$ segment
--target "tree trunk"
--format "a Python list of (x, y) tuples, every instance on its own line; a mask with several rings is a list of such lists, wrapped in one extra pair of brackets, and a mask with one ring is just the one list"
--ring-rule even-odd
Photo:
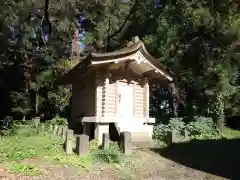
[(38, 116), (39, 112), (39, 100), (38, 91), (36, 91), (35, 98), (36, 98), (35, 101), (36, 101), (35, 104), (35, 116)]

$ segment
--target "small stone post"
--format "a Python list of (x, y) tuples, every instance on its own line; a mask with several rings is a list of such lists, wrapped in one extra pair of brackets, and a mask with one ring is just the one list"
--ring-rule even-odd
[(88, 136), (84, 134), (80, 135), (77, 135), (76, 140), (76, 153), (79, 155), (83, 155), (83, 156), (88, 154), (89, 152), (89, 144), (90, 146), (89, 141), (89, 136)]
[(61, 136), (63, 126), (62, 128), (61, 124), (58, 128), (57, 133), (58, 136)]
[(34, 117), (33, 120), (33, 124), (35, 127), (36, 129), (40, 123), (40, 117)]
[(176, 131), (174, 130), (172, 131), (168, 131), (167, 138), (167, 144), (169, 145), (176, 142), (177, 138)]
[(184, 136), (186, 141), (189, 137), (188, 134), (188, 132), (185, 128), (184, 130)]
[(37, 134), (44, 132), (45, 127), (44, 124), (41, 123), (37, 128)]
[(71, 130), (69, 129), (66, 133), (65, 146), (65, 150), (66, 154), (72, 154), (73, 150), (72, 142), (73, 134), (73, 130)]
[(103, 141), (102, 145), (103, 149), (109, 149), (110, 140), (109, 135), (110, 134), (104, 133), (103, 136)]
[(66, 137), (66, 133), (68, 129), (67, 127), (63, 126), (62, 129), (61, 136), (62, 140), (64, 140), (65, 142)]
[(41, 124), (40, 128), (42, 133), (45, 131), (45, 124)]
[(120, 135), (120, 147), (122, 151), (123, 151), (125, 155), (130, 155), (132, 152), (132, 146), (131, 137), (131, 133), (126, 131), (127, 132), (121, 132)]
[(53, 132), (54, 135), (57, 135), (58, 127), (58, 125), (54, 125)]
[(49, 132), (52, 133), (53, 133), (54, 128), (52, 124), (50, 124), (49, 127)]

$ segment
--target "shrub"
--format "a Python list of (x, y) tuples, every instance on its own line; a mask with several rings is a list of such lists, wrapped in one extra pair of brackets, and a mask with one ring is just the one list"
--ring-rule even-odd
[(112, 163), (118, 163), (116, 164), (120, 163), (123, 156), (123, 155), (118, 146), (116, 143), (110, 143), (110, 145), (109, 149), (105, 149), (97, 150), (93, 151), (92, 154), (94, 159), (101, 162)]
[(217, 137), (219, 135), (218, 131), (217, 131), (213, 121), (211, 118), (201, 117), (194, 117), (194, 121), (191, 122), (187, 124), (185, 128), (189, 132), (190, 136), (194, 136), (195, 137), (199, 136), (207, 138), (213, 137)]
[(68, 122), (66, 118), (62, 118), (58, 116), (54, 117), (52, 120), (48, 121), (48, 124), (59, 125), (66, 125), (67, 127), (68, 123)]
[(8, 116), (7, 116), (2, 120), (0, 120), (0, 136), (11, 136), (16, 134), (16, 130), (17, 128), (16, 124), (13, 120), (12, 117)]
[(166, 136), (168, 131), (170, 131), (175, 130), (178, 138), (181, 139), (185, 137), (183, 137), (184, 133), (184, 130), (187, 130), (189, 134), (189, 136), (194, 137), (208, 138), (212, 138), (219, 137), (219, 134), (215, 127), (214, 123), (211, 118), (201, 117), (194, 117), (190, 123), (186, 124), (184, 122), (182, 118), (172, 118), (167, 125), (163, 124), (158, 124), (158, 125), (154, 127), (153, 134), (153, 138), (159, 140), (164, 140)]
[(14, 163), (13, 165), (12, 163), (10, 170), (12, 171), (10, 172), (17, 173), (22, 173), (29, 176), (32, 175), (37, 175), (41, 174), (41, 170), (34, 165), (32, 164), (28, 164)]
[(90, 141), (90, 150), (97, 150), (99, 146), (99, 144), (98, 140), (94, 139)]
[(180, 138), (183, 133), (185, 127), (185, 123), (184, 123), (182, 118), (171, 118), (168, 124), (167, 125), (163, 124), (159, 124), (156, 126), (154, 126), (153, 133), (153, 138), (156, 139), (160, 140), (164, 140), (168, 132), (168, 131), (172, 131), (175, 130), (177, 134), (178, 138), (179, 136)]
[(48, 156), (46, 159), (50, 160), (55, 163), (69, 166), (74, 167), (80, 167), (85, 169), (88, 170), (91, 168), (92, 164), (92, 160), (91, 156), (79, 156), (75, 154), (67, 155), (65, 153), (61, 153), (54, 156)]

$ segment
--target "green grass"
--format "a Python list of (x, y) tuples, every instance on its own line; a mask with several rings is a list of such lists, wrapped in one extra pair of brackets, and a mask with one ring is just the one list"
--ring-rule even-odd
[(37, 167), (35, 166), (37, 165), (22, 163), (13, 163), (10, 167), (11, 172), (14, 173), (19, 173), (29, 176), (31, 176), (39, 175), (43, 172)]
[(240, 138), (240, 131), (239, 130), (235, 130), (225, 127), (223, 132), (223, 136), (228, 139)]
[[(36, 158), (47, 161), (53, 164), (84, 168), (86, 170), (90, 170), (94, 161), (102, 162), (107, 163), (120, 163), (123, 155), (120, 151), (115, 144), (111, 144), (110, 148), (107, 150), (102, 150), (98, 149), (98, 142), (94, 140), (90, 142), (90, 152), (88, 156), (79, 156), (75, 154), (68, 155), (64, 152), (63, 145), (63, 141), (58, 137), (46, 132), (42, 133), (39, 133), (38, 130), (30, 125), (19, 125), (14, 136), (2, 136), (0, 143), (0, 163), (5, 164), (11, 171), (20, 173), (29, 174), (37, 174), (38, 169), (32, 165), (26, 164), (22, 164), (22, 161), (28, 159)], [(75, 144), (75, 137), (73, 140), (73, 147)]]
[(91, 168), (92, 160), (91, 156), (81, 157), (74, 154), (72, 155), (66, 155), (63, 149), (63, 143), (61, 139), (57, 137), (50, 134), (38, 134), (37, 129), (27, 125), (19, 127), (16, 134), (12, 136), (5, 136), (1, 138), (0, 145), (0, 163), (6, 164), (10, 165), (10, 169), (16, 171), (27, 171), (27, 172), (36, 170), (36, 168), (31, 168), (28, 166), (12, 163), (10, 162), (21, 162), (22, 160), (29, 159), (37, 157), (48, 161), (57, 164), (62, 164), (70, 166), (79, 167), (87, 169)]

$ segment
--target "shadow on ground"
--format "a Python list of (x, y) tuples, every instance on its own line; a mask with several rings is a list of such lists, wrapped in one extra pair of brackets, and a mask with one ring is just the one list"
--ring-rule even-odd
[(230, 140), (223, 139), (219, 140), (193, 140), (189, 142), (173, 144), (165, 148), (159, 149), (151, 149), (155, 152), (158, 153), (162, 156), (181, 164), (185, 166), (199, 170), (219, 176), (230, 179), (236, 180), (240, 179), (240, 139), (234, 139)]

